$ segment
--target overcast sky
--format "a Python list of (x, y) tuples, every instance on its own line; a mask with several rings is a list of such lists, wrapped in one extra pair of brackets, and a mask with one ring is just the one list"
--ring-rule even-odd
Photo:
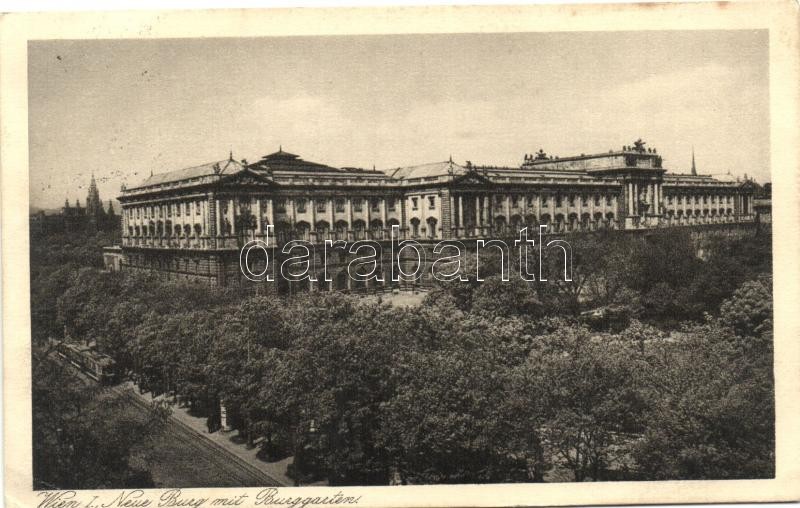
[(760, 182), (769, 181), (768, 48), (767, 31), (684, 31), (676, 32), (621, 32), (433, 35), (102, 41), (42, 41), (29, 45), (29, 117), (31, 205), (43, 207), (61, 206), (65, 198), (84, 200), (91, 172), (95, 172), (103, 200), (118, 196), (121, 183), (134, 184), (151, 174), (227, 158), (230, 149), (237, 159), (255, 160), (282, 147), (306, 159), (338, 166), (389, 168), (444, 160), (518, 166), (524, 155), (542, 148), (548, 153), (563, 156), (614, 150), (641, 137), (665, 157), (665, 167), (674, 172), (688, 172), (693, 144), (700, 173), (753, 174)]

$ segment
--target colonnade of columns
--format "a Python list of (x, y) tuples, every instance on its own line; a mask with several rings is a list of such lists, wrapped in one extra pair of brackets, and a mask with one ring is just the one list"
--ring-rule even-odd
[[(658, 223), (619, 224), (617, 191), (560, 192), (556, 190), (535, 193), (455, 191), (445, 195), (449, 202), (448, 218), (440, 208), (428, 224), (406, 216), (405, 203), (401, 197), (271, 196), (232, 196), (209, 194), (201, 198), (193, 196), (171, 202), (123, 204), (123, 245), (183, 248), (235, 248), (246, 237), (268, 241), (267, 225), (274, 225), (274, 238), (280, 243), (293, 239), (320, 242), (329, 239), (350, 241), (367, 239), (388, 240), (392, 224), (400, 226), (401, 238), (470, 238), (507, 234), (515, 227), (550, 224), (555, 231), (594, 230), (592, 229), (725, 222), (753, 216), (753, 200), (751, 195), (721, 192), (669, 194), (666, 202), (662, 183), (631, 180), (622, 184), (623, 212), (632, 218), (643, 212), (638, 203), (648, 203), (646, 215), (654, 218)], [(443, 229), (442, 224), (449, 224), (449, 232)], [(420, 225), (429, 227), (423, 234)]]

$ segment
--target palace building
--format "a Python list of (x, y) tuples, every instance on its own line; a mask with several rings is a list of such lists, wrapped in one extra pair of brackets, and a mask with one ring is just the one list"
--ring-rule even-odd
[[(166, 277), (197, 279), (221, 285), (244, 280), (239, 268), (239, 249), (253, 239), (265, 240), (279, 258), (281, 246), (291, 240), (304, 240), (313, 245), (324, 245), (325, 240), (372, 240), (386, 243), (393, 225), (399, 227), (401, 239), (414, 239), (425, 245), (448, 239), (517, 238), (519, 229), (547, 223), (549, 232), (567, 234), (604, 229), (628, 230), (753, 222), (754, 217), (752, 181), (697, 175), (693, 162), (691, 174), (674, 174), (663, 167), (663, 157), (640, 141), (606, 153), (557, 158), (540, 152), (524, 156), (520, 167), (495, 167), (457, 164), (451, 160), (382, 171), (346, 167), (340, 168), (307, 161), (281, 149), (253, 163), (228, 159), (152, 176), (135, 187), (123, 188), (118, 199), (122, 205), (122, 245), (114, 252), (120, 269), (158, 271)], [(333, 282), (319, 282), (320, 289), (346, 289), (353, 283), (338, 276)], [(268, 225), (274, 226), (271, 238), (266, 234)]]

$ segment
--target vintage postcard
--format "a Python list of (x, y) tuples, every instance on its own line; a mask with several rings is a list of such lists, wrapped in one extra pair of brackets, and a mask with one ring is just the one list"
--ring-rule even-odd
[(402, 506), (515, 506), (792, 501), (800, 497), (800, 397), (798, 115), (798, 4), (782, 2), (308, 9), (12, 14), (0, 20), (0, 88), (2, 176), (5, 500), (8, 506), (51, 508)]

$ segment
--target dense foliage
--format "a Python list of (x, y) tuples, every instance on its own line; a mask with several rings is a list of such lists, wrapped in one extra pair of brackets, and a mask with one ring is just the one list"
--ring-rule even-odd
[[(222, 400), (237, 429), (269, 459), (294, 456), (290, 472), (300, 483), (322, 480), (337, 484), (436, 483), (653, 479), (757, 478), (773, 476), (774, 460), (770, 246), (763, 238), (725, 239), (705, 246), (702, 258), (688, 235), (661, 232), (648, 235), (588, 236), (574, 241), (574, 282), (556, 282), (557, 264), (546, 266), (549, 282), (500, 281), (495, 273), (481, 283), (452, 283), (433, 288), (419, 308), (399, 308), (342, 294), (311, 293), (289, 299), (159, 280), (57, 263), (38, 266), (33, 277), (34, 339), (63, 330), (70, 336), (93, 340), (146, 388), (156, 393), (171, 391), (198, 412), (214, 413)], [(590, 329), (576, 317), (581, 310), (610, 304), (625, 307), (627, 320), (620, 330)]]

